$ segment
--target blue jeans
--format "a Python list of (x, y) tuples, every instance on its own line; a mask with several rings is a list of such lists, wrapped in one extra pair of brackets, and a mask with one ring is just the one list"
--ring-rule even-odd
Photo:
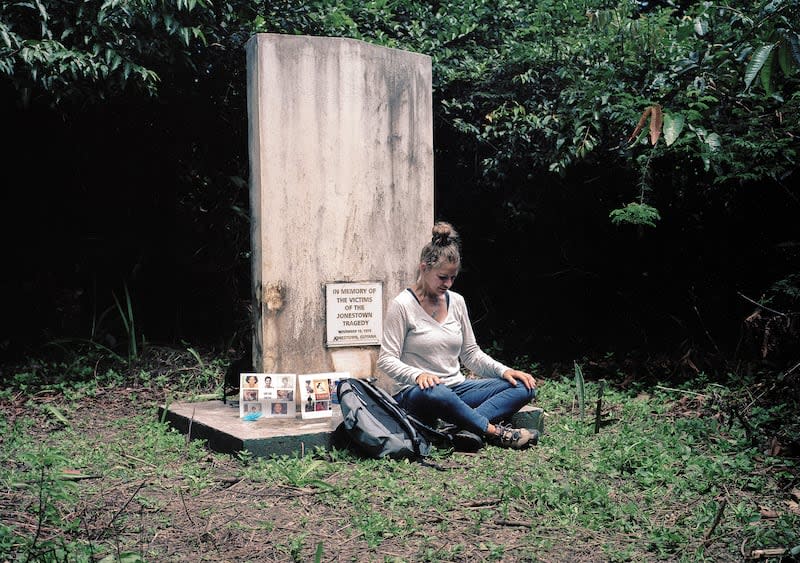
[(406, 388), (394, 396), (400, 406), (425, 421), (432, 424), (437, 418), (479, 435), (483, 437), (489, 424), (498, 422), (509, 417), (536, 396), (536, 389), (529, 390), (519, 381), (515, 387), (504, 379), (469, 379), (451, 387), (441, 384), (423, 390), (417, 385)]

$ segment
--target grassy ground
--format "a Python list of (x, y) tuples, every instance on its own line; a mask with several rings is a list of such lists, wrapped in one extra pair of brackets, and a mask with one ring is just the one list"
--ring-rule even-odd
[(609, 384), (603, 392), (602, 424), (596, 434), (594, 412), (599, 383), (586, 381), (586, 418), (580, 416), (572, 373), (548, 374), (537, 404), (546, 410), (546, 433), (538, 447), (518, 452), (489, 447), (474, 455), (437, 450), (434, 457), (443, 471), (414, 463), (355, 459), (345, 452), (317, 450), (304, 456), (265, 460), (217, 454), (171, 430), (157, 418), (157, 406), (171, 396), (213, 389), (221, 380), (223, 363), (204, 360), (192, 349), (183, 352), (162, 350), (146, 364), (119, 367), (84, 358), (68, 363), (34, 363), (4, 375), (9, 383), (0, 393), (0, 561), (706, 561), (781, 560), (781, 556), (764, 557), (764, 550), (800, 551), (800, 469), (795, 454), (779, 447), (788, 438), (771, 429), (774, 421), (797, 416), (790, 405), (759, 407), (753, 388), (730, 388), (697, 380), (686, 386), (653, 385), (623, 390)]

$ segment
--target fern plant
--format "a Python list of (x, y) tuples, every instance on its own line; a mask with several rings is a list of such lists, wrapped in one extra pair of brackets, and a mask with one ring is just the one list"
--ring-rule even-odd
[(630, 224), (655, 227), (657, 222), (661, 218), (657, 209), (645, 203), (640, 203), (632, 202), (619, 209), (612, 210), (609, 215), (612, 224), (619, 225), (626, 223)]

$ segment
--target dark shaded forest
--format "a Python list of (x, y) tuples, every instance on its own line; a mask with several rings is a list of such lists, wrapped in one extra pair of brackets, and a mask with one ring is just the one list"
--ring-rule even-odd
[[(463, 233), (465, 262), (455, 289), (466, 295), (481, 343), (509, 358), (523, 356), (544, 363), (587, 357), (628, 361), (634, 373), (654, 375), (796, 367), (800, 305), (800, 194), (797, 190), (798, 77), (797, 6), (774, 3), (746, 7), (749, 23), (698, 3), (542, 3), (530, 9), (511, 1), (465, 7), (376, 3), (363, 12), (346, 2), (260, 5), (243, 2), (196, 2), (154, 8), (150, 13), (125, 12), (127, 26), (108, 16), (106, 29), (78, 44), (64, 31), (88, 28), (89, 16), (68, 3), (48, 6), (51, 43), (38, 36), (39, 16), (14, 1), (1, 10), (3, 30), (13, 32), (0, 51), (0, 109), (5, 139), (1, 221), (6, 260), (0, 287), (0, 355), (14, 361), (68, 339), (89, 340), (116, 351), (126, 346), (126, 310), (142, 343), (204, 346), (224, 353), (242, 351), (248, 336), (250, 291), (244, 41), (256, 31), (347, 36), (425, 53), (434, 58), (435, 217), (451, 221)], [(638, 136), (632, 135), (643, 111), (655, 107), (650, 121)], [(91, 70), (91, 51), (108, 63), (104, 70)], [(38, 41), (47, 56), (24, 56)], [(760, 55), (762, 45), (773, 45), (773, 59)], [(707, 47), (713, 40), (726, 46), (726, 54)], [(145, 29), (154, 38), (131, 43)], [(620, 222), (609, 218), (613, 210), (625, 211)], [(115, 8), (91, 4), (97, 13)], [(635, 214), (656, 212), (656, 221)]]

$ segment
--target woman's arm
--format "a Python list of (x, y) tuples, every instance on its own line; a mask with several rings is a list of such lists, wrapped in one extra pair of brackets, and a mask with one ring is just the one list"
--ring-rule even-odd
[(468, 313), (465, 301), (462, 296), (458, 295), (457, 299), (454, 295), (453, 303), (456, 308), (456, 313), (461, 324), (463, 339), (461, 352), (459, 356), (462, 363), (466, 368), (483, 377), (489, 377), (502, 378), (505, 372), (511, 368), (494, 359), (483, 351), (477, 343)]
[(400, 360), (402, 353), (408, 328), (405, 309), (395, 300), (391, 300), (384, 321), (383, 333), (380, 351), (377, 363), (377, 367), (386, 374), (402, 385), (414, 385), (418, 376), (422, 374), (424, 370), (407, 365)]

